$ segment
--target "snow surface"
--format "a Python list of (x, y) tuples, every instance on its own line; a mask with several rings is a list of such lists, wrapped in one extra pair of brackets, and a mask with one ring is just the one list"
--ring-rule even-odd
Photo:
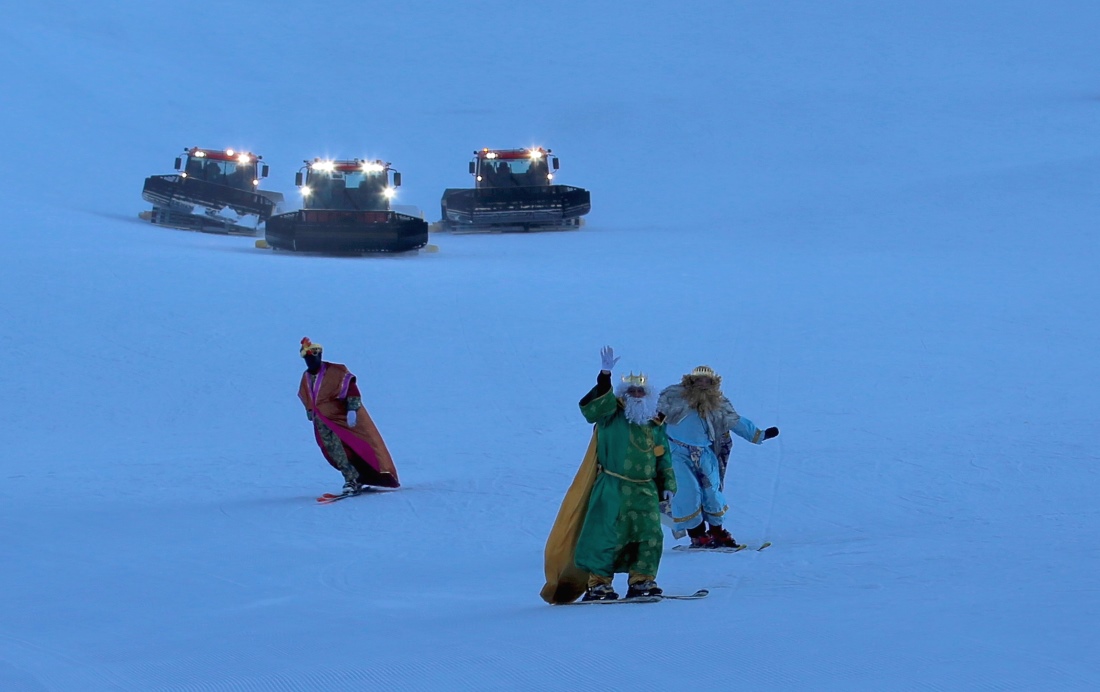
[[(7, 355), (0, 412), (0, 691), (160, 690), (737, 689), (1098, 689), (1098, 359), (1100, 68), (1097, 2), (1043, 0), (628, 3), (478, 1), (462, 3), (97, 3), (40, 0), (6, 4), (0, 29), (1, 167), (0, 341)], [(760, 448), (738, 443), (730, 466), (731, 529), (742, 542), (774, 541), (767, 552), (704, 556), (667, 550), (658, 580), (669, 592), (711, 588), (709, 600), (607, 608), (551, 608), (540, 601), (543, 541), (591, 434), (575, 404), (594, 381), (604, 343), (663, 385), (701, 362), (715, 367), (741, 413), (783, 434)], [(404, 173), (400, 199), (435, 218), (442, 189), (467, 184), (466, 163), (474, 148), (549, 145), (562, 158), (561, 182), (591, 188), (594, 210), (580, 232), (523, 236), (433, 236), (440, 253), (364, 259), (290, 256), (256, 250), (251, 240), (160, 229), (138, 221), (141, 183), (189, 145), (251, 149), (272, 166), (267, 188), (288, 193), (300, 161), (318, 155), (383, 157)], [(342, 482), (321, 458), (296, 396), (304, 334), (354, 370), (401, 473), (403, 489), (319, 507), (312, 498)]]

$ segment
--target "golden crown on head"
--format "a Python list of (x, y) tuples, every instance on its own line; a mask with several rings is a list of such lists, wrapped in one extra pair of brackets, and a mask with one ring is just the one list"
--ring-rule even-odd
[(643, 372), (636, 375), (632, 372), (628, 375), (621, 376), (621, 381), (631, 387), (635, 386), (640, 387), (644, 387), (647, 381), (647, 377)]
[(705, 365), (701, 365), (694, 368), (690, 374), (692, 377), (709, 377), (714, 378), (717, 376), (711, 367)]

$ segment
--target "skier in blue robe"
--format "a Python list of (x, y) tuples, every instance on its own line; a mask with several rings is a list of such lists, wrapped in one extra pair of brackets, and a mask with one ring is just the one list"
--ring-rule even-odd
[(756, 445), (779, 435), (777, 426), (761, 430), (750, 420), (739, 415), (721, 390), (721, 379), (709, 366), (699, 366), (682, 378), (681, 383), (664, 389), (659, 397), (658, 410), (666, 416), (666, 428), (678, 490), (671, 502), (671, 511), (676, 531), (687, 531), (694, 548), (739, 547), (722, 523), (728, 507), (723, 491), (725, 464), (731, 445), (730, 432)]

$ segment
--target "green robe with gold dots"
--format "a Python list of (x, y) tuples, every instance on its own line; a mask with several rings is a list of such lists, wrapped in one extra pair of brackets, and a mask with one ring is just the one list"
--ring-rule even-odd
[(663, 533), (660, 521), (659, 498), (662, 491), (676, 492), (676, 483), (669, 456), (668, 443), (663, 424), (655, 421), (642, 425), (630, 423), (626, 418), (619, 401), (610, 389), (601, 395), (596, 387), (581, 402), (581, 410), (586, 419), (597, 426), (597, 453), (600, 469), (592, 489), (583, 527), (579, 536), (574, 556), (575, 565), (584, 571), (606, 577), (622, 572), (656, 577), (663, 547)]

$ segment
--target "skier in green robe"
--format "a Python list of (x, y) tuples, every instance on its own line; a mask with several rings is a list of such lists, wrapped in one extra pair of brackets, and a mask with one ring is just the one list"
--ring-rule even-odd
[(662, 594), (655, 581), (663, 548), (659, 504), (661, 500), (671, 500), (676, 488), (663, 421), (657, 418), (657, 392), (642, 374), (625, 376), (615, 392), (611, 385), (611, 370), (618, 360), (609, 346), (601, 350), (602, 368), (595, 387), (579, 402), (585, 419), (597, 426), (597, 450), (599, 467), (574, 555), (575, 566), (591, 574), (583, 600), (613, 600), (618, 598), (612, 584), (614, 574), (625, 572), (629, 574), (627, 598)]

